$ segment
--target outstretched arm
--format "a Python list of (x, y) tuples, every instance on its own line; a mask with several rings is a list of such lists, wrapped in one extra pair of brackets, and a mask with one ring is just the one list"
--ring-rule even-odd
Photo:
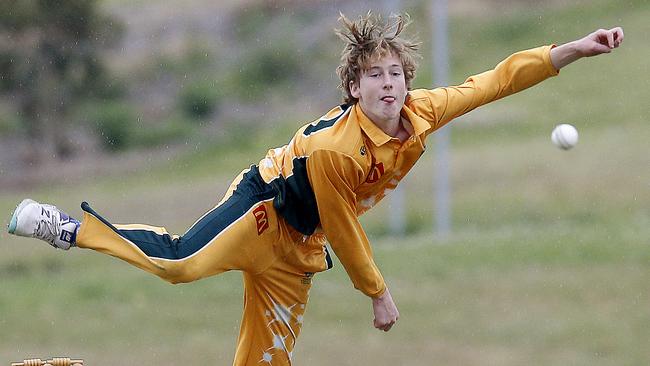
[(453, 119), (487, 103), (521, 91), (557, 74), (559, 69), (583, 57), (588, 57), (610, 52), (621, 44), (623, 40), (623, 30), (619, 26), (610, 30), (600, 29), (578, 40), (556, 47), (546, 46), (515, 53), (500, 63), (494, 69), (470, 77), (462, 84), (457, 86), (443, 87), (430, 90), (420, 89), (410, 91), (407, 105), (413, 112), (431, 123), (432, 127), (427, 133), (431, 133)]
[(611, 52), (612, 49), (616, 48), (622, 43), (624, 36), (623, 30), (620, 26), (608, 30), (604, 29), (599, 29), (580, 39), (559, 46), (552, 49), (550, 55), (553, 66), (558, 70), (567, 65), (583, 57), (589, 57)]

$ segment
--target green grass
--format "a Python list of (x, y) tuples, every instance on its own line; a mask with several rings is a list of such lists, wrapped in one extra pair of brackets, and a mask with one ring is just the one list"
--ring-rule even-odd
[[(607, 230), (597, 230), (586, 236), (566, 227), (549, 227), (519, 232), (487, 231), (455, 235), (443, 244), (427, 234), (398, 239), (386, 238), (375, 241), (376, 255), (401, 311), (401, 320), (393, 331), (384, 335), (371, 328), (370, 303), (352, 289), (338, 262), (333, 271), (316, 276), (304, 330), (295, 356), (298, 364), (379, 364), (402, 364), (425, 365), (439, 359), (451, 364), (524, 364), (639, 365), (650, 361), (642, 349), (648, 338), (650, 297), (647, 291), (650, 255), (647, 245), (632, 233), (617, 235), (615, 246)], [(241, 276), (235, 273), (186, 285), (171, 286), (121, 262), (86, 251), (62, 253), (21, 241), (20, 250), (8, 252), (2, 262), (3, 296), (0, 302), (4, 330), (1, 353), (14, 360), (22, 355), (75, 354), (97, 364), (112, 364), (117, 357), (123, 362), (143, 364), (227, 363), (233, 351), (241, 305)]]
[[(454, 123), (452, 130), (453, 234), (445, 239), (434, 236), (432, 211), (433, 137), (429, 142), (430, 151), (403, 183), (408, 203), (409, 235), (402, 237), (385, 236), (390, 202), (384, 201), (361, 219), (372, 239), (375, 256), (402, 314), (397, 326), (387, 334), (373, 330), (370, 301), (353, 288), (338, 261), (333, 270), (316, 276), (295, 358), (297, 365), (650, 365), (647, 345), (650, 340), (650, 156), (646, 145), (650, 137), (650, 89), (645, 86), (650, 48), (643, 38), (649, 31), (650, 4), (641, 1), (625, 2), (598, 1), (567, 8), (537, 8), (529, 14), (517, 12), (497, 19), (454, 19), (454, 81), (492, 66), (511, 51), (546, 42), (571, 40), (601, 25), (623, 24), (627, 41), (615, 54), (582, 61), (563, 70), (561, 76), (518, 95), (478, 110)], [(76, 356), (93, 365), (231, 364), (242, 306), (241, 274), (231, 273), (189, 284), (173, 286), (115, 259), (84, 250), (54, 251), (42, 243), (8, 236), (0, 230), (0, 363), (31, 357)], [(268, 148), (284, 144), (298, 124), (244, 130), (257, 138), (246, 144), (240, 136), (219, 144), (199, 138), (196, 151), (127, 176), (103, 177), (26, 190), (0, 190), (0, 212), (9, 213), (24, 195), (51, 202), (78, 216), (80, 202), (87, 199), (100, 212), (115, 222), (143, 222), (164, 226), (178, 234), (220, 199), (231, 178), (249, 164), (257, 162)], [(573, 123), (581, 133), (579, 145), (569, 152), (560, 151), (550, 144), (550, 131), (557, 122)]]
[[(633, 349), (647, 340), (647, 326), (650, 318), (643, 308), (650, 300), (644, 287), (650, 272), (647, 266), (647, 247), (633, 240), (620, 244), (617, 251), (612, 250), (609, 242), (603, 240), (587, 243), (576, 242), (571, 234), (549, 235), (544, 232), (529, 232), (542, 240), (532, 240), (527, 236), (515, 235), (508, 239), (494, 241), (484, 235), (454, 240), (447, 245), (434, 245), (431, 238), (419, 237), (381, 248), (377, 255), (400, 306), (402, 319), (390, 336), (375, 334), (362, 328), (369, 323), (365, 301), (337, 305), (337, 290), (319, 285), (316, 290), (318, 298), (310, 310), (328, 313), (332, 319), (326, 324), (319, 324), (316, 333), (306, 332), (306, 339), (356, 339), (355, 343), (346, 345), (344, 341), (321, 346), (322, 357), (329, 353), (339, 352), (353, 357), (340, 364), (403, 364), (434, 364), (443, 360), (442, 364), (501, 364), (510, 365), (585, 364), (645, 364), (648, 356)], [(338, 295), (346, 291), (344, 279), (341, 275)], [(358, 327), (349, 327), (357, 318)], [(335, 318), (342, 319), (343, 324), (337, 323)]]

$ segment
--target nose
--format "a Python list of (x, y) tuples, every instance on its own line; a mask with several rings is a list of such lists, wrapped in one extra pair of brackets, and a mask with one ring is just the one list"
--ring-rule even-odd
[(386, 74), (385, 74), (383, 78), (383, 89), (389, 90), (392, 89), (392, 81), (390, 75)]

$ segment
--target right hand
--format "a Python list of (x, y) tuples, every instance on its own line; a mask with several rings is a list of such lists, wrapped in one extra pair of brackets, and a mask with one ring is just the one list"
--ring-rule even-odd
[(374, 315), (374, 327), (385, 332), (389, 331), (399, 318), (399, 312), (389, 292), (388, 288), (386, 288), (385, 292), (380, 296), (376, 298), (372, 298), (372, 302)]

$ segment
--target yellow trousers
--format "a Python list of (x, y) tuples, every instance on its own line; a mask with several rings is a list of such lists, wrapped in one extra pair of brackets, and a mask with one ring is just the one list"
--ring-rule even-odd
[(126, 261), (171, 283), (189, 282), (231, 270), (242, 270), (244, 275), (244, 311), (233, 365), (291, 365), (293, 350), (302, 325), (313, 274), (330, 268), (331, 264), (324, 237), (318, 234), (306, 237), (296, 231), (277, 215), (273, 206), (274, 190), (259, 177), (257, 169), (253, 166), (239, 174), (219, 204), (196, 221), (183, 236), (171, 235), (162, 227), (139, 224), (112, 224), (98, 214), (86, 203), (81, 204), (84, 214), (75, 245), (108, 254)]

